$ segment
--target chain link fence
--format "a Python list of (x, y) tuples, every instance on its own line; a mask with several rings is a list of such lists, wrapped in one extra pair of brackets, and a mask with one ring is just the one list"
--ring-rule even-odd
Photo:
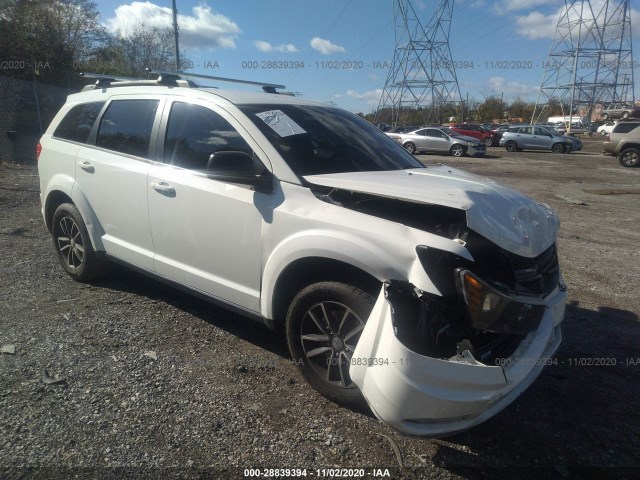
[(40, 138), (59, 109), (65, 103), (67, 95), (73, 92), (66, 88), (37, 82), (37, 80), (26, 80), (0, 75), (0, 162), (29, 163), (35, 163), (36, 146)]

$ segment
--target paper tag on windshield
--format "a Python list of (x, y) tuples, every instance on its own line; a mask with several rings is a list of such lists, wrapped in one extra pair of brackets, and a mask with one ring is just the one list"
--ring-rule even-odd
[(279, 110), (272, 110), (256, 114), (261, 119), (281, 137), (286, 137), (299, 134), (308, 133), (299, 126), (296, 122), (283, 112)]

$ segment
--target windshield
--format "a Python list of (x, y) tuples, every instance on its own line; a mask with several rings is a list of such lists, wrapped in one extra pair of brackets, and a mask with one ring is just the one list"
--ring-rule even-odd
[(331, 107), (300, 105), (239, 105), (240, 109), (261, 131), (282, 156), (293, 171), (300, 176), (349, 172), (398, 170), (410, 168), (423, 168), (423, 165), (388, 136), (358, 116), (343, 110)]

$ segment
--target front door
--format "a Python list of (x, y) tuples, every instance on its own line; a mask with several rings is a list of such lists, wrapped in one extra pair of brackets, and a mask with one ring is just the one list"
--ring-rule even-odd
[(260, 287), (262, 266), (262, 233), (263, 218), (257, 207), (269, 202), (269, 194), (256, 192), (247, 186), (232, 184), (208, 178), (206, 173), (209, 156), (218, 151), (243, 151), (253, 155), (253, 149), (232, 124), (235, 120), (225, 112), (204, 104), (194, 104), (174, 101), (168, 109), (165, 133), (161, 135), (163, 161), (153, 165), (148, 180), (149, 212), (155, 252), (155, 268), (158, 273), (168, 278), (254, 312), (259, 312)]

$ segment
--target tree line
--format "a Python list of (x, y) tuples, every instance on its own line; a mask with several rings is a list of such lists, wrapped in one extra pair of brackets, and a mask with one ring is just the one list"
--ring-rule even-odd
[[(371, 122), (404, 125), (415, 125), (438, 124), (453, 122), (503, 123), (529, 122), (534, 113), (535, 104), (518, 97), (510, 102), (505, 100), (498, 95), (484, 95), (484, 100), (471, 99), (456, 103), (448, 103), (440, 106), (436, 109), (427, 106), (415, 108), (403, 107), (397, 113), (388, 108), (362, 116)], [(555, 99), (550, 99), (541, 112), (536, 111), (536, 118), (540, 113), (540, 117), (543, 121), (550, 116), (563, 115), (563, 112), (568, 112), (570, 107)], [(394, 121), (394, 114), (397, 114), (397, 121)]]
[(0, 74), (73, 88), (87, 83), (79, 78), (79, 73), (85, 71), (143, 78), (147, 67), (158, 69), (175, 69), (175, 59), (173, 33), (170, 28), (163, 29), (142, 24), (126, 30), (109, 31), (101, 22), (97, 6), (92, 0), (4, 0), (0, 5)]

